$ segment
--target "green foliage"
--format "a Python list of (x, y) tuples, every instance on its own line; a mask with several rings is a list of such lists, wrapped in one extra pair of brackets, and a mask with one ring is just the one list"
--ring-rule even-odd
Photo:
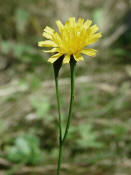
[(74, 135), (75, 137), (75, 147), (76, 147), (83, 150), (88, 150), (88, 148), (93, 148), (91, 149), (96, 148), (94, 149), (102, 148), (103, 146), (103, 142), (102, 144), (99, 140), (98, 133), (95, 131), (93, 131), (93, 128), (91, 124), (82, 123), (81, 122), (77, 128), (75, 127), (71, 127), (70, 134), (69, 138), (72, 139), (74, 139)]
[(131, 56), (131, 52), (126, 50), (122, 48), (116, 48), (112, 50), (111, 53), (113, 55), (121, 57), (126, 56)]
[(80, 124), (78, 127), (78, 132), (80, 136), (79, 139), (76, 139), (76, 143), (79, 145), (77, 146), (83, 149), (94, 148), (100, 148), (102, 147), (102, 143), (101, 143), (97, 140), (98, 138), (98, 133), (94, 131), (93, 130), (91, 125), (87, 124)]
[(19, 32), (22, 33), (26, 31), (26, 27), (28, 23), (29, 17), (30, 16), (29, 11), (24, 10), (24, 9), (19, 8), (17, 9), (16, 10), (15, 16), (16, 20), (16, 27)]
[(30, 89), (34, 90), (40, 86), (41, 82), (41, 80), (39, 79), (40, 78), (34, 75), (29, 85), (30, 85)]
[(95, 98), (94, 92), (95, 94), (97, 90), (96, 87), (92, 84), (88, 84), (88, 86), (84, 89), (81, 91), (81, 94), (79, 100), (79, 106), (80, 104), (81, 108), (85, 108), (89, 110), (93, 110), (91, 109), (96, 105), (97, 101)]
[(34, 64), (35, 66), (43, 63), (43, 57), (31, 46), (24, 43), (15, 43), (11, 41), (2, 41), (1, 44), (1, 52), (5, 55), (11, 54), (15, 57), (22, 62), (26, 63), (27, 64), (31, 63), (33, 67)]
[(93, 13), (93, 15), (94, 23), (95, 23), (99, 24), (101, 20), (102, 13), (102, 11), (103, 13), (102, 8), (97, 8), (99, 9), (95, 9)]
[(2, 41), (1, 46), (1, 50), (3, 54), (9, 54), (7, 53), (11, 52), (12, 48), (12, 43), (9, 41), (5, 42), (7, 41)]
[[(67, 164), (67, 168), (72, 170), (71, 175), (88, 174), (112, 175), (122, 173), (127, 175), (131, 174), (130, 168), (131, 156), (131, 92), (131, 85), (130, 81), (131, 75), (131, 46), (130, 17), (124, 12), (129, 11), (127, 1), (118, 2), (109, 0), (105, 1), (98, 0), (90, 1), (84, 0), (73, 6), (73, 13), (80, 9), (80, 16), (92, 19), (93, 23), (97, 23), (100, 28), (105, 31), (101, 41), (111, 41), (114, 34), (117, 41), (107, 48), (100, 47), (99, 42), (95, 49), (99, 50), (96, 59), (85, 57), (84, 61), (77, 64), (76, 74), (77, 78), (75, 86), (75, 100), (69, 133), (63, 154), (64, 159), (63, 164)], [(61, 8), (65, 2), (60, 3), (49, 0), (44, 1), (38, 0), (24, 0), (20, 1), (16, 0), (4, 0), (0, 2), (0, 84), (0, 174), (6, 174), (6, 170), (12, 168), (12, 175), (17, 174), (16, 172), (22, 169), (26, 171), (25, 164), (36, 165), (42, 162), (51, 165), (55, 165), (58, 154), (57, 133), (57, 121), (56, 123), (57, 112), (56, 99), (54, 86), (51, 85), (49, 90), (46, 85), (45, 80), (53, 82), (53, 70), (51, 65), (46, 61), (49, 55), (42, 53), (40, 48), (37, 48), (37, 42), (42, 40), (42, 34), (43, 28), (47, 25), (51, 26), (55, 25), (55, 18), (61, 14)], [(63, 123), (67, 121), (68, 106), (70, 90), (70, 86), (62, 77), (69, 78), (70, 74), (68, 65), (63, 65), (60, 74), (61, 80), (60, 84), (61, 106), (64, 112)], [(119, 32), (124, 24), (129, 28), (119, 38)], [(66, 14), (62, 13), (61, 18), (64, 19), (69, 15), (70, 9)], [(4, 158), (10, 161), (12, 167), (8, 167)], [(35, 168), (26, 165), (27, 169), (33, 172)], [(70, 167), (70, 161), (74, 164), (76, 171)], [(26, 133), (27, 127), (29, 131), (33, 131), (34, 135)], [(44, 163), (40, 168), (46, 168)], [(55, 174), (53, 171), (45, 174)], [(124, 19), (127, 15), (129, 22)], [(63, 167), (63, 175), (66, 168)], [(12, 140), (16, 134), (16, 139)], [(39, 135), (38, 139), (35, 135)], [(18, 133), (25, 133), (22, 135)], [(23, 175), (25, 173), (19, 172)]]
[(124, 125), (120, 124), (119, 125), (115, 124), (112, 124), (108, 129), (107, 127), (104, 131), (106, 135), (107, 133), (107, 135), (116, 137), (116, 141), (121, 140), (124, 136), (125, 138), (125, 136), (127, 133), (127, 129)]
[(4, 122), (1, 118), (0, 121), (0, 135), (4, 130), (3, 124)]
[(127, 103), (127, 97), (126, 93), (130, 88), (129, 84), (127, 83), (123, 83), (123, 85), (121, 87), (119, 92), (117, 93), (119, 94), (115, 94), (115, 95), (107, 104), (106, 103), (104, 107), (103, 105), (103, 108), (96, 116), (100, 117), (106, 114), (110, 114), (109, 115), (112, 113), (115, 113), (116, 111), (128, 108), (129, 103)]
[(23, 56), (24, 53), (32, 53), (33, 52), (33, 48), (30, 46), (25, 44), (19, 43), (15, 43), (11, 41), (2, 41), (1, 45), (1, 49), (3, 54), (7, 54), (13, 52), (14, 56), (18, 57), (18, 58), (22, 56)]
[(40, 163), (42, 160), (42, 154), (41, 152), (38, 138), (31, 134), (24, 134), (24, 135), (17, 137), (14, 142), (14, 146), (13, 144), (12, 146), (8, 147), (7, 152), (7, 159), (8, 159), (13, 162), (17, 163), (21, 163), (34, 165)]
[(49, 102), (47, 98), (44, 96), (43, 96), (39, 98), (37, 97), (38, 98), (33, 97), (35, 98), (31, 98), (31, 103), (33, 108), (34, 108), (39, 119), (44, 119), (49, 122), (50, 121), (54, 120), (52, 119), (54, 118), (50, 115), (49, 114), (50, 107), (51, 107)]

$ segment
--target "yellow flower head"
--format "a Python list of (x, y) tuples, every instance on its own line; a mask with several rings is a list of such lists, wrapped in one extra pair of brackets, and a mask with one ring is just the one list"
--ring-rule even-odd
[(99, 29), (97, 25), (92, 25), (91, 27), (92, 21), (90, 20), (86, 20), (85, 23), (83, 18), (79, 18), (77, 22), (76, 22), (74, 17), (70, 17), (68, 21), (65, 22), (65, 25), (62, 24), (60, 20), (56, 21), (57, 26), (59, 30), (59, 33), (58, 33), (50, 27), (46, 26), (44, 30), (43, 35), (47, 40), (38, 42), (38, 46), (43, 47), (52, 47), (52, 49), (44, 52), (56, 53), (54, 55), (50, 57), (48, 61), (52, 63), (53, 63), (63, 55), (64, 55), (63, 63), (69, 63), (70, 59), (70, 56), (73, 55), (75, 60), (78, 61), (83, 60), (83, 56), (80, 54), (85, 54), (90, 56), (94, 56), (96, 55), (96, 51), (95, 49), (87, 48), (85, 47), (96, 42), (102, 35), (100, 32), (97, 32)]

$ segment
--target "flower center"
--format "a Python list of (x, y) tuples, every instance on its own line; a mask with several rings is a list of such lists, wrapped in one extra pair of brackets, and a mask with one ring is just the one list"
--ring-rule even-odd
[(86, 39), (87, 31), (83, 29), (77, 28), (71, 28), (73, 29), (70, 29), (66, 30), (68, 29), (62, 30), (64, 31), (60, 34), (61, 42), (59, 42), (59, 47), (62, 53), (66, 53), (70, 55), (76, 53), (78, 53), (85, 47), (86, 43)]

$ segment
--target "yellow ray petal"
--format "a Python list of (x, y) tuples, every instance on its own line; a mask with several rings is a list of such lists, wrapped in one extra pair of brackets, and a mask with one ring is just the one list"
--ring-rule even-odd
[(61, 38), (60, 35), (56, 32), (53, 36), (53, 41), (58, 45), (60, 45), (62, 41), (61, 42)]
[(48, 26), (46, 26), (44, 30), (46, 32), (52, 34), (56, 31), (55, 30)]
[(97, 50), (88, 48), (86, 49), (84, 49), (80, 52), (84, 54), (85, 54), (89, 56), (96, 56), (96, 54)]
[(54, 55), (48, 59), (48, 62), (54, 63), (57, 59), (61, 57), (63, 55), (60, 53), (58, 53)]
[(75, 24), (75, 17), (70, 17), (69, 20), (69, 24), (72, 26), (76, 25)]
[(58, 52), (60, 50), (58, 48), (54, 48), (50, 50), (43, 50), (43, 52), (49, 53)]
[(46, 41), (42, 41), (38, 42), (38, 46), (43, 47), (57, 47), (56, 43), (52, 42), (54, 41), (48, 40), (44, 40)]
[(89, 28), (92, 34), (97, 32), (99, 29), (99, 28), (96, 24), (94, 25)]
[(99, 38), (93, 38), (89, 40), (88, 40), (86, 45), (89, 45), (94, 43), (97, 42)]
[(69, 63), (70, 59), (70, 55), (66, 55), (64, 58), (63, 62), (64, 64)]
[(75, 60), (78, 61), (84, 60), (83, 56), (79, 54), (73, 54)]
[(57, 20), (56, 23), (59, 30), (60, 33), (64, 27), (61, 21), (59, 20)]
[(89, 39), (88, 38), (86, 43), (88, 44), (86, 45), (91, 44), (92, 44), (96, 42), (97, 42), (97, 41), (101, 36), (102, 38), (102, 35), (99, 31), (99, 33), (92, 35)]
[(80, 26), (83, 25), (84, 19), (83, 18), (79, 18), (77, 24), (78, 25)]
[(85, 24), (84, 22), (84, 26), (87, 30), (89, 28), (92, 23), (92, 21), (90, 20), (86, 20)]
[(98, 38), (98, 39), (102, 37), (102, 33), (100, 32), (93, 35), (94, 38)]
[(51, 57), (48, 59), (48, 62), (53, 63), (59, 58), (55, 58)]
[(52, 35), (50, 33), (44, 32), (43, 32), (42, 36), (48, 39), (52, 39)]

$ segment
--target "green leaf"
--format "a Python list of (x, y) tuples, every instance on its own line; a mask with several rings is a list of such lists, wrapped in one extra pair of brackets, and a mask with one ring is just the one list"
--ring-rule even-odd
[(49, 109), (50, 109), (50, 105), (47, 98), (44, 96), (40, 98), (33, 98), (31, 99), (31, 103), (33, 107), (36, 111), (38, 117), (41, 118), (45, 118), (43, 117), (49, 118), (47, 117), (48, 113)]
[(1, 52), (4, 54), (8, 54), (13, 48), (13, 46), (11, 42), (9, 41), (2, 41), (1, 44)]
[(86, 149), (87, 148), (99, 148), (100, 146), (100, 149), (102, 145), (101, 143), (97, 141), (97, 138), (98, 136), (96, 132), (92, 131), (92, 126), (88, 124), (83, 124), (78, 127), (78, 128), (80, 136), (80, 138), (76, 141), (79, 147), (82, 148)]
[(99, 9), (94, 10), (93, 15), (94, 23), (100, 24), (99, 23), (101, 20), (102, 12), (102, 8), (97, 8)]
[(25, 32), (27, 24), (28, 24), (29, 17), (30, 15), (28, 11), (20, 8), (19, 7), (16, 11), (15, 18), (16, 16), (16, 26), (17, 30), (21, 33)]
[(34, 135), (30, 134), (24, 134), (24, 135), (17, 137), (15, 141), (13, 146), (8, 147), (7, 152), (7, 159), (8, 159), (13, 162), (19, 163), (23, 163), (27, 164), (28, 163), (33, 165), (36, 164), (40, 163), (41, 159), (42, 161), (41, 149), (40, 151), (39, 141)]

